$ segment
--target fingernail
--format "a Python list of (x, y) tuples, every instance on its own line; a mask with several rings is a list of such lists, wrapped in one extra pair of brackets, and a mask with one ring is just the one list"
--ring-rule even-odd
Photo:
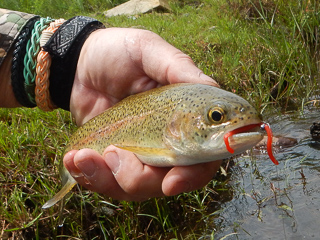
[(116, 152), (109, 152), (105, 155), (105, 159), (107, 163), (107, 164), (111, 170), (114, 175), (116, 175), (118, 172), (120, 167), (120, 163), (118, 155)]
[(96, 166), (93, 160), (91, 159), (86, 159), (85, 161), (81, 161), (76, 163), (77, 168), (79, 168), (79, 169), (86, 177), (90, 177), (94, 176), (94, 175), (96, 171)]
[(219, 85), (215, 80), (203, 73), (201, 73), (199, 77), (203, 80), (208, 82), (213, 83), (218, 87), (219, 87)]

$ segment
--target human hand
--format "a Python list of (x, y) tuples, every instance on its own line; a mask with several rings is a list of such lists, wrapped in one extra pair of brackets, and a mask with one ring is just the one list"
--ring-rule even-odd
[[(87, 121), (126, 97), (130, 95), (168, 84), (184, 82), (200, 83), (219, 86), (214, 80), (204, 74), (194, 64), (191, 58), (172, 46), (157, 35), (151, 32), (137, 29), (110, 28), (93, 32), (83, 45), (79, 58), (70, 101), (70, 110), (75, 118), (78, 125), (81, 125)], [(182, 192), (194, 190), (204, 186), (214, 176), (220, 165), (220, 161), (183, 167), (164, 168), (154, 167), (142, 164), (133, 153), (112, 146), (108, 146), (102, 156), (91, 149), (73, 150), (66, 154), (64, 158), (64, 163), (66, 167), (79, 183), (89, 189), (120, 200), (143, 200), (153, 197), (168, 195), (175, 195)]]

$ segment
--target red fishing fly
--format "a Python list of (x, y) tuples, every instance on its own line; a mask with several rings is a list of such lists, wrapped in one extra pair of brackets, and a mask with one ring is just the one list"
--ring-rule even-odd
[(275, 158), (272, 151), (272, 141), (273, 135), (270, 127), (268, 123), (262, 123), (257, 124), (253, 124), (238, 128), (229, 132), (224, 135), (224, 140), (227, 150), (232, 154), (234, 153), (234, 149), (231, 148), (229, 144), (229, 137), (230, 137), (238, 133), (249, 131), (251, 129), (259, 126), (264, 129), (265, 129), (268, 137), (267, 142), (267, 150), (269, 158), (270, 158), (275, 165), (278, 165), (279, 163)]

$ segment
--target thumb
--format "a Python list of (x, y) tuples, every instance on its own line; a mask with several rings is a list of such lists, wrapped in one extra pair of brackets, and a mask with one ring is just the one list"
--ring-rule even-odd
[(205, 74), (197, 67), (189, 56), (181, 52), (180, 54), (175, 55), (175, 60), (171, 62), (167, 70), (167, 78), (168, 82), (173, 83), (195, 83), (206, 84), (211, 85), (216, 87), (220, 87), (218, 83), (213, 79)]

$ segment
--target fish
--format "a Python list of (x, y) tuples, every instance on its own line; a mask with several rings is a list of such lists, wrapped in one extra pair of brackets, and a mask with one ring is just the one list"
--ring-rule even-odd
[[(265, 133), (266, 124), (262, 121), (262, 117), (250, 103), (238, 95), (210, 85), (186, 83), (168, 85), (130, 96), (126, 98), (84, 124), (71, 136), (65, 152), (87, 148), (92, 149), (102, 154), (107, 146), (112, 145), (132, 152), (145, 164), (158, 167), (179, 166), (185, 166), (225, 159), (243, 152), (251, 148), (261, 141)], [(67, 170), (62, 163), (60, 170), (63, 187), (55, 196), (43, 205), (43, 209), (51, 207), (63, 198), (77, 183)], [(267, 127), (269, 134), (272, 130)]]

